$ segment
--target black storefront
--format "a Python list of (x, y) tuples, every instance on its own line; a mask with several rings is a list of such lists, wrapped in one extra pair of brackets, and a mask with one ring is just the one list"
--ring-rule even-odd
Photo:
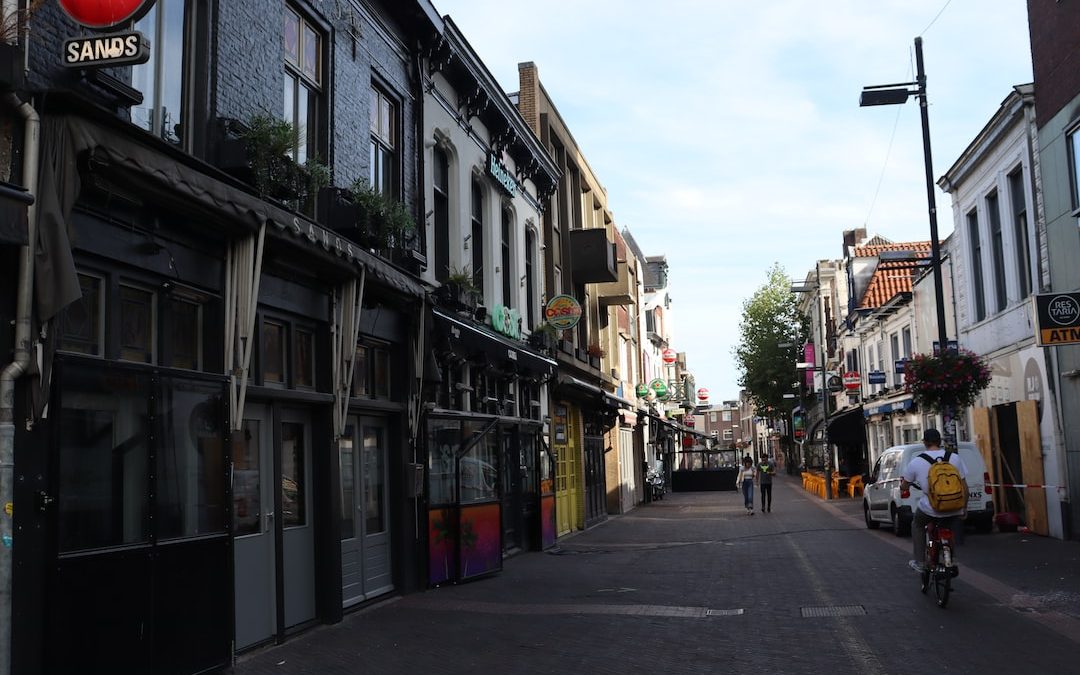
[(475, 578), (501, 569), (503, 556), (519, 550), (539, 550), (554, 543), (554, 498), (551, 487), (554, 461), (544, 433), (542, 403), (548, 380), (553, 376), (556, 363), (518, 341), (498, 333), (463, 313), (435, 308), (430, 315), (429, 347), (424, 375), (428, 402), (424, 417), (427, 482), (427, 584), (434, 586)]
[[(43, 121), (40, 225), (50, 246), (39, 253), (38, 294), (74, 300), (46, 326), (39, 377), (20, 380), (16, 418), (36, 420), (29, 429), (21, 424), (16, 439), (16, 528), (24, 535), (15, 549), (14, 640), (15, 672), (192, 673), (228, 665), (236, 650), (284, 638), (310, 624), (340, 620), (347, 601), (414, 582), (414, 502), (406, 496), (407, 403), (415, 400), (412, 347), (424, 289), (406, 275), (306, 219), (251, 195), (214, 170), (152, 138), (135, 139), (121, 121), (48, 114)], [(371, 526), (385, 535), (384, 558), (392, 569), (350, 585), (345, 535)], [(369, 460), (379, 465), (378, 477), (346, 471)], [(349, 509), (343, 490), (356, 485), (350, 504), (373, 504), (373, 513)]]

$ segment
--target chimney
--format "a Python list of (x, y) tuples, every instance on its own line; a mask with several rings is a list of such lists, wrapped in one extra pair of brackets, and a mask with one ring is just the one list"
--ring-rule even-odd
[(537, 137), (541, 135), (539, 110), (537, 104), (539, 89), (538, 70), (533, 62), (522, 62), (518, 64), (519, 78), (519, 88), (518, 107), (521, 115)]

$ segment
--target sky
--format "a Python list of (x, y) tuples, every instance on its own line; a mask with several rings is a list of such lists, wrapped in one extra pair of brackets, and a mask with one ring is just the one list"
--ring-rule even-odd
[[(842, 257), (842, 231), (859, 227), (897, 242), (930, 239), (919, 111), (915, 98), (903, 106), (857, 107), (862, 86), (915, 80), (914, 36), (923, 36), (935, 181), (943, 175), (993, 115), (1014, 85), (1033, 81), (1025, 1), (1019, 0), (554, 0), (433, 0), (440, 13), (451, 17), (507, 93), (518, 89), (517, 63), (534, 61), (541, 79), (607, 193), (616, 224), (629, 229), (646, 254), (668, 256), (675, 350), (686, 352), (689, 368), (715, 401), (736, 399), (740, 388), (734, 355), (743, 303), (766, 281), (769, 267), (777, 262), (798, 282), (813, 270), (815, 260)], [(936, 188), (941, 238), (953, 231), (951, 199)]]

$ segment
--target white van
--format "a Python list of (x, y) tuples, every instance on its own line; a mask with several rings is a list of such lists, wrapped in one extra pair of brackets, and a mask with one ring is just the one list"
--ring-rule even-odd
[[(901, 473), (911, 460), (926, 450), (922, 443), (889, 447), (876, 461), (864, 489), (863, 507), (866, 526), (871, 529), (876, 529), (883, 523), (892, 525), (895, 536), (909, 536), (913, 514), (922, 493), (918, 488), (911, 487), (909, 498), (901, 498), (900, 483)], [(974, 443), (958, 443), (958, 450), (968, 470), (967, 484), (969, 489), (966, 523), (974, 525), (979, 532), (990, 532), (993, 524), (993, 513), (992, 488), (988, 487), (989, 475), (980, 452)]]

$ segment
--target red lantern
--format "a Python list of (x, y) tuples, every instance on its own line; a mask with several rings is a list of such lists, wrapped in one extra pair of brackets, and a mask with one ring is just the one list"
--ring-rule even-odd
[(153, 0), (60, 0), (59, 3), (62, 8), (72, 19), (86, 27), (100, 29), (109, 28), (137, 18), (153, 4)]
[(665, 348), (662, 353), (662, 357), (664, 364), (668, 365), (672, 365), (676, 363), (677, 359), (677, 354), (674, 349), (669, 348)]

